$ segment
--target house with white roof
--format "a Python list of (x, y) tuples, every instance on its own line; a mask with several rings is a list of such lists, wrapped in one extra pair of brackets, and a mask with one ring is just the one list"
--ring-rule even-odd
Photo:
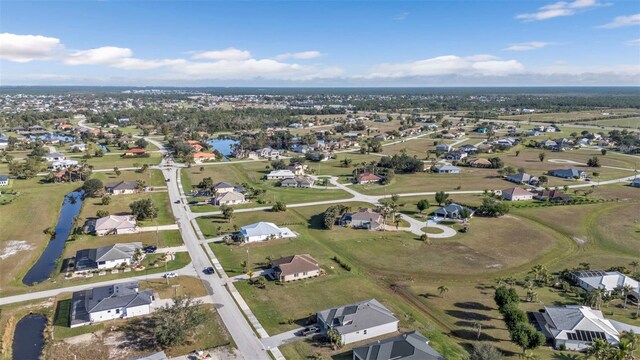
[(280, 227), (270, 222), (260, 222), (242, 227), (240, 231), (240, 235), (243, 241), (248, 243), (251, 242), (263, 241), (272, 239), (285, 238), (295, 238), (297, 235), (287, 227)]
[(275, 170), (266, 175), (266, 180), (274, 180), (291, 179), (295, 177), (296, 176), (294, 172), (290, 170)]
[(596, 339), (601, 339), (613, 345), (617, 344), (620, 340), (621, 333), (633, 330), (636, 333), (640, 332), (640, 327), (630, 325), (617, 321), (604, 318), (602, 311), (592, 309), (586, 306), (578, 305), (568, 305), (562, 306), (545, 307), (544, 312), (538, 313), (534, 313), (534, 317), (542, 332), (548, 339), (552, 340), (556, 349), (563, 347), (570, 350), (585, 350), (591, 347)]
[(46, 161), (53, 162), (66, 160), (66, 156), (64, 154), (55, 152), (53, 152), (45, 155), (44, 154), (44, 158)]
[(58, 161), (53, 161), (48, 167), (49, 170), (60, 170), (78, 166), (78, 161), (76, 160), (62, 160)]
[(631, 289), (628, 294), (624, 295), (632, 297), (637, 301), (640, 300), (640, 283), (631, 277), (616, 271), (610, 271), (606, 272), (601, 270), (583, 270), (570, 273), (570, 277), (577, 285), (587, 291), (591, 291), (597, 289), (603, 289), (606, 295), (610, 295), (620, 291), (623, 287), (627, 286)]
[(94, 231), (96, 235), (101, 236), (113, 234), (119, 235), (120, 234), (124, 234), (137, 233), (138, 229), (134, 215), (126, 215), (122, 216), (116, 215), (110, 215), (105, 217), (97, 219), (94, 227)]

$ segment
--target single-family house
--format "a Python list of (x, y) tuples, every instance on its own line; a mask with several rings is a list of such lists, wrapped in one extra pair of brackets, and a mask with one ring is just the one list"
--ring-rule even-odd
[(538, 192), (538, 194), (534, 196), (535, 199), (543, 201), (561, 202), (565, 202), (573, 199), (569, 196), (558, 190), (543, 190)]
[(435, 173), (456, 174), (460, 173), (461, 169), (458, 167), (448, 164), (441, 164), (434, 167), (433, 166), (433, 170)]
[(143, 247), (141, 242), (133, 242), (129, 243), (119, 243), (93, 249), (83, 249), (76, 252), (74, 263), (74, 272), (80, 272), (96, 270), (111, 269), (119, 266), (123, 264), (130, 265), (134, 262), (134, 256), (137, 251)]
[(398, 320), (389, 309), (375, 299), (371, 299), (357, 303), (325, 310), (318, 312), (316, 317), (322, 334), (326, 334), (329, 329), (335, 329), (341, 338), (341, 343), (345, 345), (375, 337), (398, 332)]
[(64, 154), (55, 152), (53, 152), (44, 155), (44, 159), (47, 161), (52, 162), (62, 161), (66, 160), (66, 156)]
[(306, 188), (310, 188), (314, 183), (314, 180), (309, 177), (305, 176), (297, 176), (294, 178), (285, 179), (280, 182), (280, 186), (283, 187)]
[(138, 183), (135, 181), (121, 181), (116, 183), (109, 183), (105, 185), (105, 192), (106, 192), (112, 195), (132, 194), (137, 192), (138, 188)]
[(468, 155), (467, 153), (459, 150), (454, 150), (445, 155), (445, 159), (451, 161), (459, 161), (467, 157)]
[(246, 202), (245, 195), (239, 192), (231, 191), (229, 192), (225, 192), (216, 194), (216, 195), (212, 200), (214, 205), (224, 206), (242, 204)]
[(479, 168), (490, 168), (494, 165), (487, 159), (482, 158), (479, 158), (468, 161), (467, 163), (469, 166)]
[(510, 201), (524, 201), (533, 199), (534, 194), (526, 190), (519, 187), (516, 187), (502, 190), (501, 194), (504, 199)]
[(347, 221), (351, 227), (356, 228), (372, 230), (378, 230), (382, 228), (384, 223), (384, 219), (381, 214), (368, 208), (363, 208), (358, 211), (354, 213), (348, 214), (347, 216), (343, 216), (345, 225), (346, 225)]
[(539, 179), (538, 178), (527, 173), (524, 173), (520, 172), (522, 173), (517, 173), (517, 174), (506, 177), (506, 180), (519, 184), (537, 185), (539, 183)]
[(79, 144), (74, 144), (70, 145), (69, 150), (73, 152), (74, 151), (85, 152), (87, 149), (87, 145), (84, 143), (77, 143)]
[(477, 154), (478, 152), (478, 148), (474, 145), (467, 144), (469, 145), (464, 145), (460, 147), (460, 151), (465, 152), (469, 154)]
[(474, 130), (475, 132), (484, 134), (488, 132), (489, 130), (488, 128), (484, 127), (479, 127)]
[(291, 179), (296, 177), (295, 173), (290, 170), (274, 170), (270, 172), (270, 173), (266, 175), (266, 179), (269, 180), (274, 180)]
[(71, 301), (70, 318), (70, 327), (72, 328), (97, 322), (146, 315), (151, 313), (151, 306), (154, 299), (153, 292), (149, 290), (140, 292), (138, 282), (127, 282), (118, 284), (103, 286), (85, 290), (78, 291), (73, 293)]
[[(444, 218), (458, 219), (462, 217), (461, 216), (462, 209), (466, 208), (466, 207), (458, 204), (452, 203), (447, 205), (436, 210), (433, 214), (436, 216)], [(472, 214), (473, 210), (467, 208)]]
[(420, 333), (416, 331), (403, 334), (398, 336), (382, 340), (353, 349), (353, 360), (446, 360), (443, 356), (432, 348), (429, 344), (429, 340)]
[(61, 160), (59, 161), (55, 161), (50, 164), (47, 168), (50, 170), (59, 170), (66, 169), (78, 166), (78, 161), (76, 160)]
[(640, 331), (640, 327), (630, 325), (614, 320), (606, 319), (601, 311), (592, 309), (586, 306), (578, 305), (569, 305), (565, 306), (549, 306), (544, 308), (544, 312), (538, 313), (534, 313), (534, 317), (544, 335), (553, 342), (556, 349), (562, 348), (579, 351), (589, 349), (597, 339), (602, 339), (612, 345), (619, 343), (621, 334), (623, 332), (632, 330), (636, 333)]
[(285, 227), (280, 227), (270, 222), (260, 222), (242, 227), (239, 234), (244, 242), (253, 242), (281, 238), (293, 238), (297, 236), (294, 232)]
[(320, 275), (320, 268), (317, 260), (316, 260), (308, 254), (303, 254), (301, 255), (294, 255), (272, 260), (270, 261), (270, 265), (273, 270), (273, 274), (276, 279), (284, 282), (303, 279)]
[(5, 175), (0, 175), (0, 186), (8, 186), (9, 184), (9, 177)]
[(134, 215), (110, 215), (105, 217), (100, 218), (95, 221), (94, 231), (96, 235), (101, 236), (115, 234), (117, 235), (122, 234), (138, 233), (138, 229)]
[(441, 153), (447, 153), (453, 150), (453, 148), (451, 145), (442, 143), (437, 145), (436, 144), (435, 150), (436, 152)]
[(357, 183), (360, 184), (378, 183), (384, 179), (380, 176), (372, 173), (364, 172), (366, 173), (362, 173), (357, 176)]
[(587, 177), (587, 173), (583, 171), (574, 168), (570, 168), (568, 169), (559, 169), (551, 170), (549, 171), (549, 175), (567, 179), (584, 179)]
[(213, 185), (214, 190), (217, 194), (221, 194), (235, 191), (235, 186), (229, 183), (225, 182), (219, 182)]
[(140, 156), (146, 155), (146, 150), (141, 148), (134, 148), (126, 150), (123, 156), (127, 157), (131, 157)]
[(287, 168), (291, 171), (297, 176), (304, 176), (308, 168), (308, 165), (301, 163), (297, 162), (297, 163), (292, 164)]
[(193, 158), (196, 163), (200, 163), (216, 159), (216, 155), (212, 153), (198, 152), (193, 153)]
[(570, 273), (570, 277), (577, 285), (588, 292), (596, 289), (600, 289), (604, 290), (605, 295), (611, 295), (617, 293), (626, 286), (630, 288), (629, 292), (625, 296), (633, 298), (634, 302), (640, 300), (640, 282), (639, 282), (631, 277), (616, 271), (610, 271), (606, 272), (601, 270), (583, 270)]

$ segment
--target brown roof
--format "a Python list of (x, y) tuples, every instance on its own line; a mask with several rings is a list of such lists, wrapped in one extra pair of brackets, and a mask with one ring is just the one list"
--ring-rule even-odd
[(294, 255), (272, 260), (269, 264), (274, 268), (278, 268), (280, 271), (282, 276), (285, 276), (297, 273), (308, 271), (314, 271), (320, 269), (317, 260), (316, 260), (308, 254), (303, 254), (301, 255)]
[(359, 181), (378, 181), (382, 179), (380, 176), (370, 173), (363, 173), (358, 176)]
[(513, 187), (515, 188), (506, 189), (502, 191), (502, 194), (509, 194), (512, 196), (532, 195), (534, 195), (532, 193), (524, 189), (517, 187)]

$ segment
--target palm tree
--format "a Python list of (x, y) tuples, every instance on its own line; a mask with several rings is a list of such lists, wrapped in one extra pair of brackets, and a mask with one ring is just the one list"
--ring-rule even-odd
[(446, 293), (449, 291), (448, 287), (444, 286), (446, 285), (442, 285), (437, 288), (437, 289), (439, 292), (440, 297), (444, 298)]
[(246, 274), (247, 274), (249, 282), (251, 283), (252, 281), (253, 275), (254, 277), (254, 271), (252, 270), (248, 270)]
[(640, 264), (640, 262), (639, 262), (635, 260), (633, 261), (629, 264), (629, 265), (633, 267), (633, 273), (636, 273), (637, 271), (637, 269)]
[(623, 340), (621, 340), (617, 345), (617, 346), (613, 351), (613, 355), (612, 359), (615, 360), (632, 360), (633, 358), (633, 352), (631, 343), (627, 341)]
[(592, 344), (591, 348), (587, 351), (587, 355), (594, 356), (596, 360), (604, 360), (610, 352), (611, 348), (610, 343), (603, 339), (596, 339), (596, 341)]
[(624, 286), (620, 286), (616, 287), (616, 289), (619, 293), (624, 302), (624, 304), (623, 308), (626, 309), (627, 305), (628, 295), (633, 289), (630, 284), (625, 284)]
[(476, 321), (473, 322), (473, 328), (477, 330), (477, 340), (479, 340), (481, 336), (482, 332), (482, 323), (476, 320)]

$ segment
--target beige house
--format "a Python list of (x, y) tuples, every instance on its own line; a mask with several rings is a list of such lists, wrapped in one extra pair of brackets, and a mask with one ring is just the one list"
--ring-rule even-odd
[(505, 200), (512, 201), (524, 201), (533, 199), (534, 194), (524, 189), (517, 187), (508, 189), (502, 190), (502, 196)]
[(218, 193), (213, 199), (214, 205), (220, 205), (218, 206), (227, 205), (233, 205), (242, 204), (246, 202), (244, 194), (234, 191), (230, 191), (232, 192), (228, 192)]
[(105, 187), (105, 191), (112, 195), (133, 194), (137, 192), (138, 188), (138, 183), (135, 181), (119, 181), (121, 182), (106, 184)]
[(290, 281), (303, 279), (318, 276), (320, 275), (320, 268), (317, 261), (308, 254), (303, 254), (301, 255), (294, 255), (272, 260), (270, 264), (274, 271), (274, 275), (277, 280), (286, 282)]
[(115, 235), (137, 233), (138, 229), (134, 215), (127, 215), (121, 216), (115, 215), (111, 215), (106, 217), (100, 218), (96, 220), (94, 230), (96, 235), (101, 236), (115, 234)]

